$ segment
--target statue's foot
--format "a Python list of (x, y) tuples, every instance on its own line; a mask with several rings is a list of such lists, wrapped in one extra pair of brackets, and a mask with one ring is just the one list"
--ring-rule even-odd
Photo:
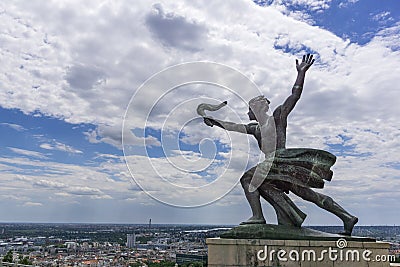
[(266, 222), (266, 221), (263, 217), (259, 217), (253, 216), (246, 221), (245, 222), (241, 222), (240, 225), (253, 224), (265, 224)]
[(343, 232), (339, 234), (351, 236), (352, 232), (353, 229), (355, 225), (358, 221), (358, 218), (354, 216), (353, 216), (346, 220), (344, 220), (344, 232)]

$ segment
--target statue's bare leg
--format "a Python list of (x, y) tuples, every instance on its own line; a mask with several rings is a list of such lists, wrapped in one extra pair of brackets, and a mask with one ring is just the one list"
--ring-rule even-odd
[(314, 203), (320, 207), (336, 215), (343, 221), (344, 225), (344, 232), (341, 234), (351, 235), (354, 225), (358, 222), (358, 218), (354, 216), (349, 213), (344, 209), (330, 197), (314, 191), (310, 188), (303, 187), (294, 185), (292, 185), (290, 189), (292, 192), (303, 199)]
[(279, 225), (283, 225), (300, 227), (305, 219), (307, 215), (301, 211), (287, 195), (280, 189), (272, 183), (265, 182), (260, 186), (259, 191), (261, 196), (272, 205), (276, 213), (278, 222)]
[(291, 200), (281, 189), (277, 188), (274, 184), (265, 182), (256, 190), (253, 192), (249, 192), (249, 186), (254, 174), (256, 167), (249, 170), (244, 174), (240, 180), (253, 214), (247, 221), (241, 224), (261, 224), (266, 222), (263, 214), (260, 200), (260, 196), (261, 196), (272, 205), (276, 213), (279, 225), (284, 225), (300, 227), (306, 217), (306, 216)]
[(245, 173), (240, 180), (242, 186), (244, 190), (246, 198), (251, 208), (252, 213), (252, 217), (250, 217), (247, 221), (240, 223), (243, 224), (264, 224), (267, 222), (266, 221), (263, 215), (260, 199), (260, 194), (258, 190), (256, 190), (252, 192), (249, 191), (249, 187), (251, 179), (252, 179), (255, 167)]

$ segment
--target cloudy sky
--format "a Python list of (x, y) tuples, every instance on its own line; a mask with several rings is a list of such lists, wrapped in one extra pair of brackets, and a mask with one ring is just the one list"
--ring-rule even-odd
[[(289, 119), (287, 146), (325, 149), (337, 156), (333, 178), (320, 192), (331, 196), (350, 212), (358, 216), (362, 225), (399, 225), (400, 173), (399, 79), (400, 65), (400, 3), (396, 0), (361, 0), (173, 1), (1, 1), (0, 6), (0, 53), (1, 57), (0, 80), (0, 215), (0, 222), (88, 222), (145, 223), (151, 218), (154, 223), (237, 224), (250, 216), (250, 210), (238, 181), (244, 170), (257, 162), (259, 154), (255, 142), (244, 135), (228, 133), (222, 130), (205, 126), (195, 112), (200, 102), (215, 103), (227, 100), (229, 105), (211, 114), (221, 119), (246, 123), (247, 101), (260, 92), (271, 100), (271, 108), (279, 106), (289, 94), (296, 76), (295, 59), (306, 53), (313, 53), (317, 60), (307, 74), (303, 95)], [(340, 225), (340, 219), (290, 194), (301, 209), (308, 214), (305, 225)], [(264, 202), (264, 212), (269, 222), (276, 222), (274, 211)]]

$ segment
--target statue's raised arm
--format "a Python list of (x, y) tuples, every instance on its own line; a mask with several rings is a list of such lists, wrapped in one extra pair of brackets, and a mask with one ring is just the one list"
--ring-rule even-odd
[(301, 63), (296, 59), (296, 68), (298, 73), (297, 76), (296, 80), (292, 89), (292, 93), (285, 101), (282, 105), (281, 108), (281, 116), (285, 118), (286, 118), (293, 109), (300, 98), (303, 88), (305, 77), (305, 75), (307, 71), (311, 66), (314, 63), (315, 59), (313, 59), (313, 55), (308, 54), (303, 56)]

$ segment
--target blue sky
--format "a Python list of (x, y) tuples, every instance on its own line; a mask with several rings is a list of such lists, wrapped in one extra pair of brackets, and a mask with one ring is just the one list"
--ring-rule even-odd
[(284, 5), (285, 13), (289, 14), (295, 12), (301, 12), (310, 24), (321, 27), (345, 39), (349, 39), (351, 42), (363, 45), (367, 43), (381, 30), (396, 25), (400, 15), (400, 11), (398, 10), (399, 4), (396, 0), (374, 1), (364, 1), (360, 0), (348, 1), (335, 0), (329, 1), (277, 1), (271, 0), (269, 1), (253, 1), (262, 6)]
[(123, 155), (120, 150), (108, 144), (100, 143), (96, 144), (88, 142), (85, 133), (97, 127), (92, 124), (71, 124), (66, 122), (61, 119), (50, 116), (41, 115), (40, 113), (32, 114), (25, 114), (17, 109), (5, 109), (1, 108), (0, 112), (3, 119), (0, 125), (2, 129), (3, 137), (1, 141), (1, 146), (3, 151), (3, 155), (9, 156), (15, 156), (23, 152), (14, 150), (18, 149), (38, 152), (37, 157), (49, 162), (54, 161), (72, 164), (93, 164), (93, 160), (100, 154), (108, 154)]
[[(211, 86), (183, 86), (163, 96), (166, 84), (155, 84), (139, 94), (139, 87), (154, 74), (176, 64), (197, 61), (213, 61), (236, 69), (248, 77), (270, 99), (272, 108), (282, 103), (289, 93), (296, 76), (294, 61), (308, 51), (316, 55), (316, 62), (307, 75), (303, 96), (289, 118), (288, 147), (310, 147), (328, 150), (338, 157), (334, 170), (334, 178), (321, 192), (331, 196), (360, 219), (360, 224), (397, 224), (400, 219), (395, 204), (399, 197), (400, 173), (398, 113), (400, 54), (400, 3), (396, 0), (297, 0), (241, 1), (189, 2), (177, 1), (154, 2), (136, 1), (73, 2), (1, 2), (0, 19), (4, 26), (0, 33), (2, 64), (0, 75), (0, 145), (1, 221), (52, 222), (89, 222), (146, 223), (150, 217), (156, 223), (191, 223), (236, 224), (251, 216), (240, 185), (235, 185), (246, 167), (253, 166), (259, 154), (255, 142), (237, 134), (229, 134), (220, 129), (206, 127), (195, 115), (195, 108), (201, 99), (228, 100), (228, 106), (215, 113), (216, 117), (246, 122), (246, 102), (254, 95), (244, 90), (238, 93), (243, 101), (225, 90)], [(308, 216), (306, 224), (340, 224), (339, 219), (291, 195)], [(200, 191), (195, 197), (179, 187), (203, 187), (223, 175), (230, 178), (214, 185), (215, 192)], [(139, 97), (129, 125), (123, 129), (124, 117), (132, 97)], [(189, 198), (202, 207), (180, 208), (163, 203), (175, 203)], [(269, 222), (276, 222), (273, 211), (264, 201), (264, 211)], [(176, 190), (167, 192), (163, 186), (165, 181), (179, 185)], [(173, 85), (183, 73), (170, 75), (168, 83)], [(146, 186), (136, 184), (132, 176), (149, 182)], [(209, 198), (220, 193), (218, 200), (208, 204)], [(155, 104), (148, 118), (145, 107)], [(123, 130), (125, 151), (129, 159), (124, 158), (122, 139)], [(149, 166), (164, 174), (160, 178)], [(190, 172), (182, 173), (179, 166)], [(159, 97), (159, 102), (148, 102)]]

